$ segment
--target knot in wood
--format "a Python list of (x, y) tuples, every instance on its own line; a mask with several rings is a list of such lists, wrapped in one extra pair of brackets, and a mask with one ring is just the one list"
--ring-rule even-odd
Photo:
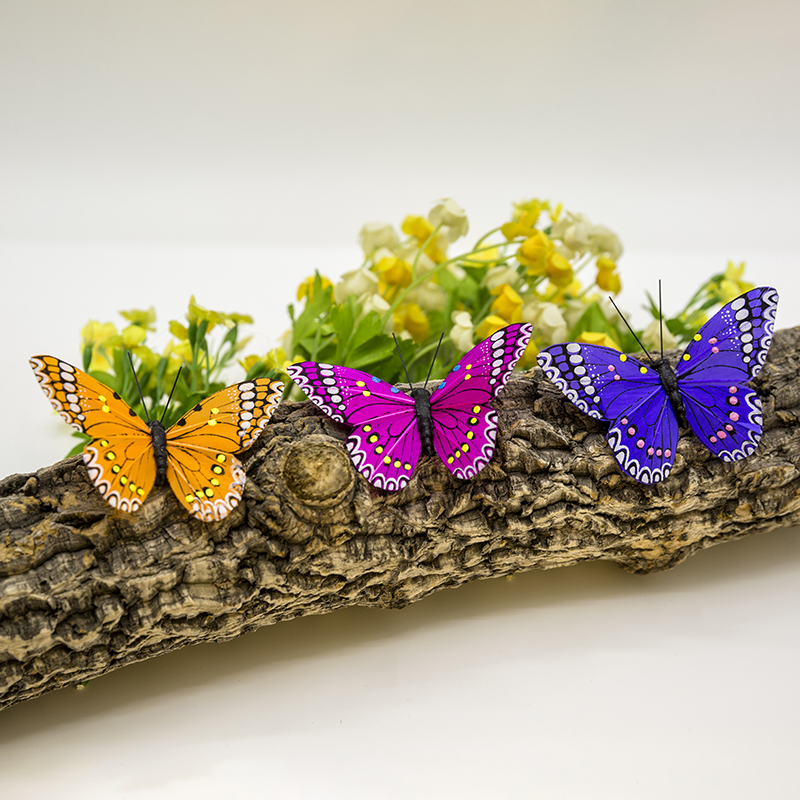
[(349, 456), (343, 450), (340, 444), (325, 437), (311, 435), (301, 442), (297, 442), (289, 448), (282, 466), (282, 476), (285, 485), (297, 499), (308, 505), (319, 507), (327, 507), (339, 504), (354, 486), (354, 473)]

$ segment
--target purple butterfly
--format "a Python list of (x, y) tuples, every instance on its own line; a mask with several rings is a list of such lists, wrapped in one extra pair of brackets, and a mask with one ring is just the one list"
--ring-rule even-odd
[(464, 479), (472, 478), (488, 463), (494, 452), (497, 433), (497, 414), (487, 405), (506, 383), (515, 365), (527, 346), (531, 332), (530, 324), (514, 324), (501, 329), (467, 353), (432, 393), (425, 388), (411, 389), (411, 395), (365, 372), (345, 367), (306, 362), (290, 365), (286, 371), (312, 401), (334, 420), (354, 426), (345, 444), (356, 467), (375, 487), (391, 491), (400, 490), (408, 484), (421, 454), (431, 455), (435, 452), (454, 476)]
[(763, 367), (772, 338), (778, 298), (775, 288), (759, 287), (743, 294), (724, 306), (695, 335), (674, 370), (663, 356), (647, 365), (612, 348), (578, 343), (563, 343), (544, 348), (536, 358), (547, 376), (578, 408), (595, 418), (612, 422), (606, 437), (622, 470), (640, 483), (651, 484), (666, 479), (673, 466), (680, 426), (689, 427), (710, 451), (726, 462), (747, 458), (755, 449), (762, 433), (762, 406), (757, 394), (744, 383), (757, 375)]

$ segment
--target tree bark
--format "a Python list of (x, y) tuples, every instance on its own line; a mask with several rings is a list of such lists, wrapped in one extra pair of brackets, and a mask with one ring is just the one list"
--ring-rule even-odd
[(343, 445), (348, 429), (328, 419), (309, 402), (282, 404), (257, 444), (242, 457), (249, 476), (244, 501), (222, 522), (208, 525), (188, 517), (169, 489), (156, 490), (134, 516), (114, 512), (91, 486), (79, 456), (26, 475), (13, 475), (0, 482), (0, 708), (196, 642), (225, 640), (267, 624), (351, 605), (399, 608), (442, 588), (534, 568), (551, 568), (594, 559), (612, 560), (633, 573), (671, 568), (702, 547), (800, 522), (800, 380), (800, 327), (776, 333), (766, 366), (753, 383), (764, 404), (764, 434), (756, 454), (733, 465), (714, 458), (689, 432), (683, 430), (671, 476), (661, 483), (645, 487), (622, 475), (605, 440), (605, 426), (577, 411), (537, 369), (514, 376), (494, 404), (500, 416), (500, 436), (493, 461), (472, 481), (457, 480), (434, 458), (422, 458), (410, 484), (396, 495), (373, 489), (354, 469)]

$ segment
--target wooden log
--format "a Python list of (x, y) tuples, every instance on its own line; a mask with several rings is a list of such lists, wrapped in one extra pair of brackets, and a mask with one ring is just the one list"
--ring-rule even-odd
[(665, 482), (645, 487), (622, 475), (606, 443), (602, 424), (578, 412), (537, 369), (514, 377), (494, 404), (500, 418), (500, 438), (493, 461), (476, 479), (466, 482), (453, 478), (436, 458), (422, 458), (410, 485), (395, 495), (376, 490), (355, 472), (343, 444), (348, 431), (307, 402), (282, 404), (257, 444), (243, 458), (249, 476), (243, 503), (221, 523), (205, 524), (188, 517), (168, 488), (156, 490), (134, 516), (114, 512), (91, 486), (79, 456), (29, 474), (0, 480), (0, 708), (199, 641), (223, 641), (266, 624), (352, 605), (398, 608), (445, 587), (534, 568), (550, 568), (604, 558), (641, 573), (673, 567), (701, 547), (800, 522), (800, 380), (800, 327), (777, 332), (765, 369), (753, 382), (764, 404), (764, 436), (754, 456), (732, 465), (713, 457), (689, 432), (682, 432), (674, 469)]

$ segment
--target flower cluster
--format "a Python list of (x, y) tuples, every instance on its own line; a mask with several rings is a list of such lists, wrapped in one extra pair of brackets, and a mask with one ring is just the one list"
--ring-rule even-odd
[[(307, 279), (298, 290), (298, 300), (305, 298), (307, 308), (297, 317), (292, 307), (293, 331), (285, 338), (282, 356), (291, 352), (295, 359), (326, 360), (371, 368), (389, 382), (404, 379), (400, 358), (390, 356), (395, 345), (389, 335), (395, 334), (412, 380), (424, 379), (441, 335), (445, 335), (434, 370), (440, 374), (453, 366), (473, 345), (511, 322), (533, 322), (535, 335), (519, 366), (530, 368), (540, 347), (565, 339), (581, 324), (580, 332), (608, 335), (615, 312), (596, 290), (618, 293), (621, 287), (616, 263), (623, 249), (616, 235), (606, 227), (593, 224), (584, 214), (564, 213), (561, 207), (536, 199), (514, 205), (512, 218), (479, 238), (473, 247), (451, 255), (454, 243), (469, 233), (467, 214), (452, 198), (437, 202), (426, 216), (408, 215), (397, 229), (389, 223), (372, 222), (364, 225), (358, 236), (365, 258), (360, 267), (345, 274), (336, 285), (319, 275)], [(345, 307), (355, 331), (341, 331), (352, 341), (342, 342), (334, 323)], [(586, 310), (600, 309), (604, 322), (598, 331), (586, 326), (598, 316)], [(593, 265), (596, 271), (587, 286), (577, 277)], [(309, 340), (310, 322), (318, 322), (318, 336)], [(354, 335), (364, 327), (370, 332), (369, 339)], [(621, 337), (610, 337), (618, 347)], [(354, 363), (354, 348), (360, 348)]]
[(547, 200), (533, 199), (515, 204), (510, 218), (479, 237), (472, 246), (453, 251), (470, 230), (467, 214), (449, 197), (436, 203), (425, 216), (408, 215), (399, 226), (375, 222), (364, 225), (358, 236), (364, 254), (363, 263), (334, 282), (317, 273), (299, 284), (296, 303), (289, 306), (291, 325), (279, 346), (262, 355), (239, 356), (248, 339), (239, 339), (239, 326), (253, 321), (249, 316), (211, 311), (190, 300), (185, 322), (169, 322), (172, 338), (160, 354), (148, 345), (147, 336), (155, 327), (154, 309), (121, 312), (126, 324), (119, 330), (111, 323), (89, 322), (82, 331), (84, 368), (120, 393), (132, 407), (142, 406), (125, 352), (137, 358), (137, 373), (150, 416), (158, 416), (182, 366), (166, 422), (174, 421), (202, 396), (224, 387), (220, 374), (237, 359), (247, 378), (270, 377), (290, 382), (285, 368), (295, 361), (320, 361), (363, 369), (393, 384), (405, 380), (406, 368), (412, 381), (426, 380), (435, 351), (434, 377), (446, 373), (474, 345), (510, 323), (524, 321), (533, 324), (533, 337), (517, 367), (530, 369), (540, 348), (566, 340), (607, 345), (629, 353), (686, 343), (706, 320), (708, 311), (753, 287), (743, 279), (744, 264), (729, 263), (726, 270), (705, 282), (678, 314), (661, 319), (658, 306), (649, 295), (647, 307), (654, 321), (634, 332), (629, 330), (610, 299), (622, 290), (618, 264), (623, 248), (615, 232)]
[(741, 280), (743, 266), (729, 265), (726, 273), (710, 278), (677, 316), (664, 319), (662, 330), (658, 306), (650, 299), (653, 322), (635, 333), (630, 331), (610, 299), (622, 289), (618, 262), (624, 250), (617, 235), (606, 226), (595, 224), (584, 214), (569, 212), (547, 200), (533, 199), (514, 204), (511, 218), (479, 237), (472, 247), (451, 255), (454, 243), (469, 233), (467, 213), (451, 198), (437, 202), (426, 216), (407, 215), (398, 229), (388, 223), (371, 222), (364, 225), (358, 236), (365, 258), (360, 267), (344, 274), (337, 284), (317, 274), (303, 281), (296, 296), (307, 304), (299, 315), (290, 307), (293, 329), (285, 336), (283, 346), (266, 359), (276, 370), (295, 360), (322, 360), (370, 370), (391, 383), (405, 379), (400, 359), (392, 355), (394, 334), (412, 380), (424, 380), (441, 335), (445, 336), (433, 372), (444, 374), (474, 345), (510, 323), (524, 321), (533, 324), (533, 337), (518, 366), (523, 369), (531, 367), (540, 348), (566, 340), (600, 344), (631, 352), (647, 347), (669, 347), (688, 340), (702, 323), (709, 308), (735, 297), (751, 285)]
[[(164, 421), (166, 425), (172, 424), (201, 399), (227, 385), (220, 375), (230, 367), (250, 339), (239, 337), (239, 325), (253, 322), (247, 315), (209, 310), (197, 304), (191, 296), (185, 322), (171, 320), (168, 327), (172, 336), (161, 353), (147, 343), (148, 334), (155, 331), (156, 314), (154, 309), (121, 311), (120, 316), (128, 323), (119, 330), (114, 323), (91, 320), (81, 330), (83, 368), (88, 373), (117, 392), (143, 418), (161, 418), (171, 392), (171, 397)], [(254, 356), (249, 359), (257, 374), (270, 376), (259, 357)], [(80, 433), (74, 433), (81, 441), (71, 453), (79, 453), (88, 437)], [(238, 363), (247, 369), (247, 359)], [(143, 397), (148, 408), (141, 407)], [(130, 361), (135, 367), (135, 378)]]

